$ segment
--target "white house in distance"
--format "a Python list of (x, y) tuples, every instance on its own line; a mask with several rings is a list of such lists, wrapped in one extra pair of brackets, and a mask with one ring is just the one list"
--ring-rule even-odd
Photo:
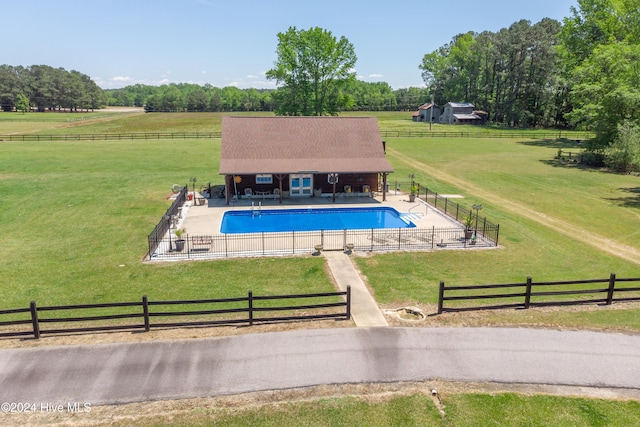
[(478, 114), (474, 110), (475, 106), (470, 103), (458, 103), (450, 102), (445, 104), (443, 112), (440, 116), (439, 123), (444, 124), (484, 124), (484, 120), (482, 116)]

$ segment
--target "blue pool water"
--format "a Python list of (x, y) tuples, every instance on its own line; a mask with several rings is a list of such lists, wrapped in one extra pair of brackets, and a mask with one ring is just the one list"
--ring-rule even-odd
[(389, 228), (405, 228), (416, 227), (411, 221), (403, 220), (396, 209), (385, 207), (377, 207), (375, 208), (334, 208), (318, 209), (314, 208), (298, 209), (248, 211), (229, 211), (224, 214), (221, 226), (220, 233), (243, 233), (266, 232), (301, 231), (331, 230), (354, 229)]

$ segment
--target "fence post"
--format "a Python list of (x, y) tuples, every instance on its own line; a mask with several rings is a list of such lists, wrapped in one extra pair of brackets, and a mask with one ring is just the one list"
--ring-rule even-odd
[(615, 281), (616, 277), (615, 273), (611, 273), (610, 275), (608, 291), (606, 305), (610, 305), (612, 304), (613, 296), (615, 288)]
[(435, 248), (434, 247), (435, 231), (435, 226), (432, 226), (432, 230), (431, 243), (431, 249)]
[(149, 313), (148, 306), (148, 302), (147, 295), (143, 295), (142, 300), (143, 309), (144, 321), (144, 326), (145, 332), (149, 332), (150, 328)]
[(351, 318), (351, 286), (347, 284), (346, 299), (346, 320), (352, 319)]
[(251, 289), (248, 293), (248, 299), (249, 319), (249, 326), (253, 326), (253, 298)]
[(373, 252), (374, 236), (374, 230), (372, 227), (371, 232), (371, 243), (370, 252)]
[(36, 303), (35, 301), (31, 301), (30, 304), (30, 309), (32, 321), (34, 337), (35, 339), (39, 339), (40, 337), (39, 321), (38, 318)]
[(496, 227), (495, 241), (495, 245), (497, 248), (498, 244), (499, 230), (499, 225), (498, 223)]
[(532, 284), (532, 278), (529, 276), (526, 281), (526, 292), (524, 306), (525, 309), (528, 309), (530, 305), (531, 294)]
[(345, 248), (346, 248), (347, 244), (347, 231), (346, 227), (343, 231), (343, 243), (342, 247)]
[(443, 310), (443, 301), (444, 295), (445, 285), (444, 281), (440, 281), (439, 289), (438, 308), (438, 313), (436, 314), (442, 314)]

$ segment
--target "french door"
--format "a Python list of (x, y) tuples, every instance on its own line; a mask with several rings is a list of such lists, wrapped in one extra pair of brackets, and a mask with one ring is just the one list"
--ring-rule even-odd
[(313, 183), (313, 174), (290, 174), (290, 197), (309, 197), (312, 195)]

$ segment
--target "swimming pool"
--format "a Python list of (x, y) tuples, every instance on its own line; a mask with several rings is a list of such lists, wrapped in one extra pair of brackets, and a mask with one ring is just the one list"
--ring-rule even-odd
[(416, 226), (410, 221), (402, 218), (397, 210), (387, 207), (377, 207), (373, 208), (318, 208), (248, 211), (229, 211), (224, 214), (220, 229), (221, 233), (244, 233), (267, 232), (304, 231), (355, 229), (388, 228), (410, 228)]

